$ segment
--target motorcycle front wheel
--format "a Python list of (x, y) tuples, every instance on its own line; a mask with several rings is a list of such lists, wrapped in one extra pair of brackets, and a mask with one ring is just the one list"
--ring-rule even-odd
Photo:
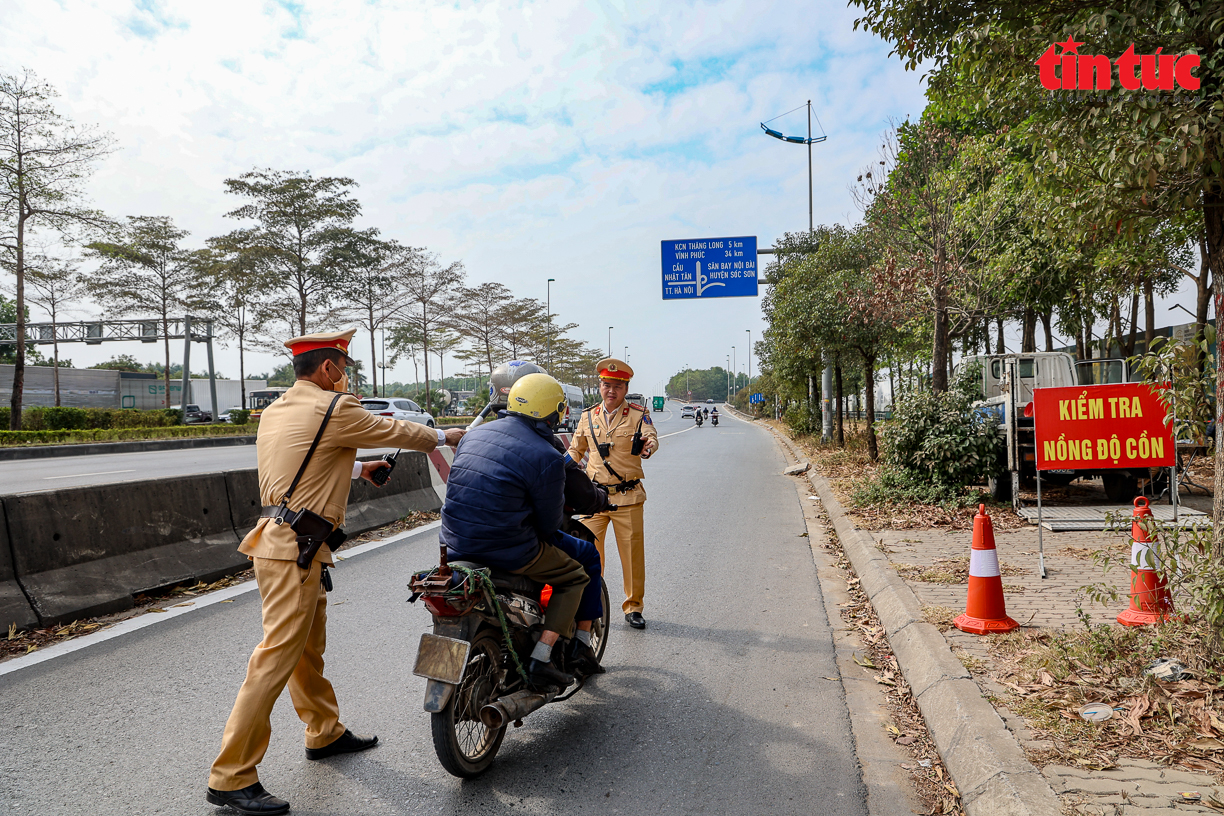
[(440, 764), (451, 774), (463, 778), (474, 778), (484, 773), (492, 764), (505, 734), (505, 726), (498, 729), (488, 729), (479, 718), (480, 709), (491, 700), (501, 676), (502, 652), (499, 633), (485, 629), (473, 640), (463, 678), (443, 710), (431, 715), (432, 738)]
[(607, 638), (610, 626), (610, 601), (606, 581), (602, 581), (602, 595), (603, 613), (601, 617), (592, 622), (591, 637), (591, 646), (597, 658), (601, 663), (607, 644)]

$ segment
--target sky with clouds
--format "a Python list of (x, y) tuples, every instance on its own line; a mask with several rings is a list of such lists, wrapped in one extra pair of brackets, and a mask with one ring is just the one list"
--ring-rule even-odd
[[(60, 91), (60, 112), (112, 132), (118, 145), (89, 185), (95, 205), (114, 215), (166, 215), (191, 232), (192, 245), (233, 228), (222, 180), (259, 166), (355, 178), (364, 212), (358, 225), (464, 263), (471, 282), (501, 281), (521, 297), (545, 298), (548, 277), (557, 320), (580, 324), (572, 335), (603, 348), (611, 325), (613, 354), (627, 353), (646, 394), (683, 366), (722, 366), (736, 345), (738, 368), (745, 371), (748, 330), (756, 341), (763, 327), (758, 298), (662, 301), (660, 240), (754, 234), (764, 248), (782, 233), (807, 227), (807, 159), (804, 148), (766, 137), (758, 123), (810, 101), (829, 140), (814, 147), (816, 223), (852, 222), (859, 218), (847, 186), (872, 159), (888, 122), (920, 114), (925, 102), (919, 75), (905, 72), (879, 39), (854, 29), (855, 10), (833, 0), (757, 0), (640, 2), (289, 2), (285, 0), (136, 0), (9, 0), (0, 19), (0, 73), (30, 68)], [(80, 366), (118, 353), (157, 354), (138, 344), (64, 349)], [(807, 128), (802, 110), (772, 125), (792, 134)], [(236, 376), (236, 352), (220, 350), (218, 367)], [(254, 354), (247, 371), (272, 368), (275, 357)], [(412, 379), (411, 363), (401, 363), (390, 379)]]

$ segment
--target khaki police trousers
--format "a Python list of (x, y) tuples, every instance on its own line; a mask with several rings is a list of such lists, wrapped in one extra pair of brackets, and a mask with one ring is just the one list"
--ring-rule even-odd
[(256, 768), (266, 753), (271, 732), (270, 715), (277, 699), (287, 684), (297, 714), (305, 724), (305, 747), (322, 748), (344, 735), (345, 729), (338, 719), (338, 705), (332, 685), (323, 675), (323, 655), (326, 644), (326, 594), (321, 585), (321, 562), (315, 561), (309, 570), (302, 570), (295, 562), (257, 558), (252, 559), (262, 602), (263, 638), (249, 660), (246, 676), (225, 727), (220, 754), (212, 765), (208, 786), (216, 790), (229, 791), (245, 788), (259, 780)]
[(645, 504), (639, 503), (581, 519), (582, 523), (596, 535), (596, 545), (601, 557), (601, 562), (606, 572), (605, 541), (609, 521), (613, 527), (622, 567), (624, 588), (626, 598), (622, 605), (623, 613), (643, 612), (645, 575), (643, 512)]
[(591, 579), (582, 565), (559, 548), (549, 543), (542, 542), (536, 556), (525, 566), (512, 572), (553, 587), (544, 618), (544, 628), (568, 639), (573, 637), (576, 617), (584, 591)]

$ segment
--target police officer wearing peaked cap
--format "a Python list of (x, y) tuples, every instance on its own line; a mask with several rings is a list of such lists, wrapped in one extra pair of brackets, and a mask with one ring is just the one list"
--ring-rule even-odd
[(626, 598), (622, 605), (627, 624), (638, 629), (644, 629), (643, 604), (645, 576), (643, 514), (646, 493), (642, 483), (644, 476), (641, 460), (648, 459), (658, 448), (658, 437), (647, 407), (625, 401), (633, 371), (626, 362), (608, 357), (598, 363), (601, 402), (584, 412), (573, 435), (569, 452), (572, 459), (579, 462), (588, 453), (587, 476), (609, 490), (609, 502), (619, 508), (581, 519), (596, 537), (596, 545), (603, 560), (606, 534), (609, 523), (613, 527), (622, 565), (624, 587)]
[[(384, 463), (355, 461), (357, 448), (393, 447), (428, 452), (444, 444), (456, 445), (464, 431), (456, 429), (444, 431), (372, 414), (350, 392), (345, 366), (354, 364), (347, 351), (355, 330), (298, 336), (284, 343), (292, 352), (296, 384), (263, 411), (257, 437), (259, 490), (263, 511), (257, 524), (238, 548), (251, 559), (262, 602), (263, 638), (249, 660), (247, 672), (224, 730), (221, 750), (211, 768), (206, 799), (212, 804), (229, 806), (244, 814), (280, 814), (289, 811), (289, 803), (267, 793), (259, 782), (257, 768), (267, 749), (271, 732), (270, 715), (274, 704), (287, 684), (294, 707), (305, 725), (306, 759), (313, 760), (374, 747), (378, 737), (357, 737), (340, 722), (337, 699), (330, 683), (322, 674), (326, 637), (326, 567), (333, 563), (330, 549), (325, 542), (305, 568), (299, 566), (298, 535), (286, 520), (303, 509), (314, 511), (336, 530), (343, 524), (352, 478), (370, 478)], [(330, 408), (331, 412), (318, 443), (289, 499), (285, 499)]]

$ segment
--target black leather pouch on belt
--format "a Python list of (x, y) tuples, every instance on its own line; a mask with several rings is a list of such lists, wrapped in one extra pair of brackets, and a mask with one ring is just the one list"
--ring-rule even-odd
[(305, 508), (297, 513), (290, 526), (297, 535), (297, 543), (299, 554), (296, 563), (303, 569), (309, 569), (321, 546), (326, 543), (331, 549), (335, 549), (347, 539), (347, 535), (339, 527), (333, 530), (332, 524), (323, 517)]

